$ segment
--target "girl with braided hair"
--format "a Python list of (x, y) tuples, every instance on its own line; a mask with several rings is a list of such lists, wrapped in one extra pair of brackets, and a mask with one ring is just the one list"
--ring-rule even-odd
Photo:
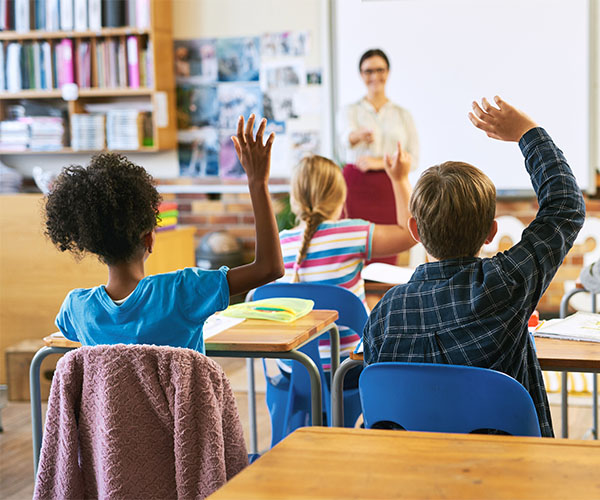
[[(391, 181), (395, 197), (397, 224), (386, 225), (370, 223), (361, 219), (340, 219), (346, 199), (346, 185), (340, 168), (329, 159), (317, 155), (305, 157), (296, 168), (292, 177), (290, 200), (291, 208), (299, 223), (295, 228), (279, 232), (286, 275), (280, 281), (293, 282), (312, 282), (337, 285), (348, 289), (357, 295), (366, 307), (364, 284), (361, 274), (365, 261), (375, 257), (387, 257), (408, 249), (416, 243), (409, 233), (407, 221), (410, 215), (408, 205), (411, 189), (408, 177), (411, 161), (410, 156), (398, 143), (396, 153), (391, 157), (385, 156), (385, 170)], [(340, 327), (340, 353), (342, 358), (348, 356), (360, 340), (359, 333)], [(329, 338), (326, 334), (319, 342), (323, 368), (327, 373), (330, 368), (330, 351)], [(355, 379), (348, 375), (345, 380), (347, 387), (357, 386), (357, 372)], [(282, 361), (279, 365), (283, 371), (291, 372), (291, 365)], [(377, 204), (377, 200), (369, 200), (369, 203)]]

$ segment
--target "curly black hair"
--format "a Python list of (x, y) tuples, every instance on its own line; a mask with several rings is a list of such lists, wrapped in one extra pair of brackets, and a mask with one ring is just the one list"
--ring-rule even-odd
[(112, 153), (101, 153), (94, 156), (87, 167), (73, 165), (65, 168), (54, 182), (45, 206), (46, 220), (46, 234), (61, 251), (69, 251), (79, 257), (89, 252), (97, 255), (103, 263), (110, 265), (129, 261), (145, 248), (141, 237), (153, 230), (156, 226), (161, 198), (155, 187), (153, 178), (144, 168), (131, 162), (123, 155)]

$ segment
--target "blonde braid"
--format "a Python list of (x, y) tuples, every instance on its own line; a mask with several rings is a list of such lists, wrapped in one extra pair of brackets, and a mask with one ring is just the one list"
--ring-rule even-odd
[(306, 216), (306, 226), (304, 232), (302, 244), (294, 266), (294, 276), (292, 282), (296, 283), (300, 281), (299, 276), (299, 270), (303, 261), (306, 257), (313, 236), (324, 219), (324, 215), (317, 213), (311, 213)]

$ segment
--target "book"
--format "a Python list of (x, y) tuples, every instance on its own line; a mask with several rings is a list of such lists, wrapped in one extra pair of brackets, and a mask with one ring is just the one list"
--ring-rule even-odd
[(74, 83), (73, 51), (73, 41), (70, 39), (62, 39), (60, 43), (56, 46), (57, 58), (58, 88), (60, 88), (67, 83)]
[(102, 25), (102, 4), (101, 0), (88, 0), (88, 21), (89, 29), (93, 31), (97, 31), (101, 29)]
[(125, 0), (125, 25), (131, 27), (136, 27), (136, 0)]
[(74, 0), (74, 29), (77, 31), (84, 31), (88, 29), (88, 0)]
[(134, 88), (140, 88), (140, 75), (138, 59), (138, 41), (137, 37), (133, 36), (127, 36), (127, 53), (128, 75), (129, 87)]
[(15, 30), (18, 32), (25, 32), (30, 31), (31, 27), (30, 6), (30, 0), (15, 0)]
[(131, 24), (131, 26), (135, 26), (139, 29), (148, 29), (150, 26), (150, 0), (129, 0), (135, 3), (135, 8), (136, 12), (135, 17), (135, 24)]
[(126, 45), (124, 40), (119, 40), (118, 49), (118, 87), (127, 87), (128, 83), (127, 78), (128, 66), (127, 68)]
[(600, 314), (580, 312), (581, 311), (562, 319), (555, 319), (543, 322), (534, 332), (534, 336), (541, 337), (596, 342), (600, 342)]
[(60, 0), (59, 4), (60, 20), (60, 29), (65, 31), (69, 31), (73, 30), (74, 23), (73, 0)]
[(91, 88), (91, 46), (90, 42), (86, 40), (82, 40), (79, 44), (77, 50), (77, 83), (80, 88)]
[(53, 69), (51, 47), (49, 42), (45, 41), (46, 42), (42, 42), (41, 48), (42, 56), (42, 73), (43, 77), (42, 79), (43, 89), (53, 89)]

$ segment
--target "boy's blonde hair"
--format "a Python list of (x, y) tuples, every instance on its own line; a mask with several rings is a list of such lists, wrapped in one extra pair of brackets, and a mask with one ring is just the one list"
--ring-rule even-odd
[(427, 252), (438, 260), (461, 257), (473, 257), (477, 255), (489, 234), (495, 215), (496, 191), (492, 182), (482, 171), (472, 165), (462, 162), (449, 161), (429, 168), (425, 171), (415, 185), (410, 201), (410, 210), (416, 221), (419, 236)]
[(332, 218), (337, 215), (346, 198), (346, 185), (340, 167), (330, 160), (324, 157), (316, 155), (311, 155), (302, 159), (293, 173), (291, 184), (291, 208), (297, 219), (306, 223), (302, 244), (295, 263), (293, 282), (299, 282), (299, 268), (307, 254), (311, 239), (320, 224), (324, 221)]

